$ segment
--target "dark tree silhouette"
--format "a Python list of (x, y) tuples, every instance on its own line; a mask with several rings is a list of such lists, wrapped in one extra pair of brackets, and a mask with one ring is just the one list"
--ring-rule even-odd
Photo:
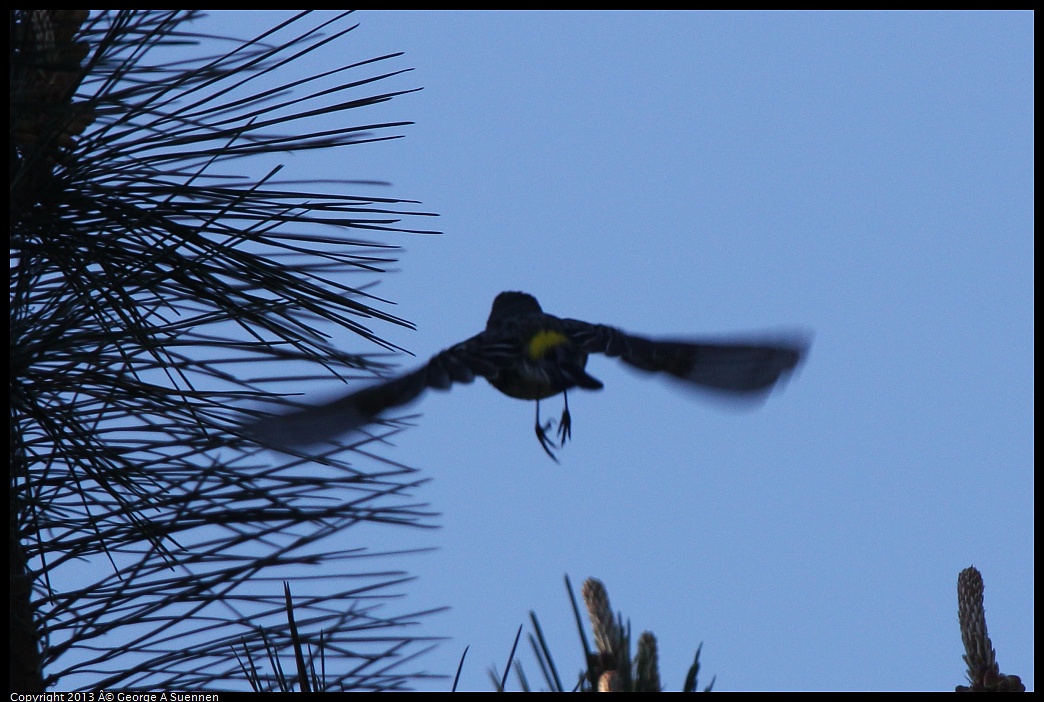
[(272, 456), (236, 433), (256, 402), (293, 382), (381, 367), (374, 359), (335, 347), (331, 335), (345, 330), (390, 349), (368, 323), (405, 324), (360, 289), (392, 259), (394, 247), (365, 238), (407, 231), (402, 218), (420, 215), (408, 201), (348, 195), (362, 185), (281, 179), (280, 155), (390, 139), (405, 122), (361, 124), (366, 108), (408, 91), (384, 89), (396, 54), (318, 68), (312, 57), (330, 43), (344, 46), (355, 21), (346, 15), (298, 15), (251, 41), (203, 34), (194, 11), (10, 11), (10, 181), (11, 445), (10, 449), (11, 690), (36, 691), (50, 687), (247, 689), (241, 660), (277, 660), (292, 648), (282, 580), (291, 580), (299, 651), (323, 655), (321, 684), (334, 689), (390, 689), (407, 685), (412, 676), (399, 665), (429, 645), (402, 629), (423, 613), (391, 614), (381, 607), (406, 575), (361, 564), (370, 551), (333, 547), (327, 538), (359, 523), (430, 525), (430, 513), (409, 495), (419, 482), (413, 470), (368, 457), (355, 446), (314, 461)]

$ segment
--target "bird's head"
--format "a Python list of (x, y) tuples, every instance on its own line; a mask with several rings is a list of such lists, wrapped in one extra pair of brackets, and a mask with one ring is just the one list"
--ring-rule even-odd
[(487, 321), (487, 329), (497, 325), (505, 319), (528, 314), (541, 313), (542, 309), (535, 297), (526, 293), (509, 291), (498, 294), (493, 303), (490, 315)]

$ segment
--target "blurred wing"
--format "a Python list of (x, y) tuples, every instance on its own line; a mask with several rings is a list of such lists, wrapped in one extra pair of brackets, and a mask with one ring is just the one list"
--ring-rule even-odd
[(428, 388), (447, 390), (455, 383), (471, 383), (477, 374), (488, 378), (497, 369), (482, 358), (482, 334), (431, 357), (428, 363), (407, 374), (382, 382), (320, 405), (293, 409), (284, 413), (270, 415), (242, 427), (243, 433), (262, 445), (276, 449), (293, 449), (326, 442), (375, 422), (383, 412), (413, 402)]
[(685, 382), (701, 387), (735, 395), (748, 396), (763, 394), (771, 390), (781, 378), (790, 373), (806, 355), (809, 343), (807, 338), (722, 340), (654, 340), (630, 334), (606, 325), (594, 325), (574, 320), (566, 320), (570, 338), (587, 353), (598, 353), (619, 358), (630, 366), (646, 371), (666, 373)]

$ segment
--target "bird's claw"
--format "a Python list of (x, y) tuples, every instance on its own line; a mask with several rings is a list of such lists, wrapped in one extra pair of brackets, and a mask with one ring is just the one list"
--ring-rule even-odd
[(548, 438), (547, 434), (554, 422), (550, 420), (542, 426), (539, 424), (535, 424), (535, 431), (539, 442), (545, 453), (557, 463), (558, 460), (551, 447), (560, 448), (560, 446), (555, 446), (554, 442)]
[(558, 447), (562, 448), (567, 440), (571, 438), (571, 414), (566, 406), (561, 416), (558, 427), (559, 443)]
[(571, 437), (571, 415), (566, 408), (557, 424), (558, 444), (547, 435), (556, 424), (554, 420), (549, 420), (542, 425), (538, 424), (535, 427), (535, 431), (542, 448), (551, 458), (557, 462), (557, 458), (554, 453), (554, 450), (560, 450)]

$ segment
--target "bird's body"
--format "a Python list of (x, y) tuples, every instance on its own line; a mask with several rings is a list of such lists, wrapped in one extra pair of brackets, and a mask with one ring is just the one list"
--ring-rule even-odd
[[(350, 394), (332, 402), (265, 418), (245, 428), (246, 433), (261, 443), (280, 449), (302, 447), (330, 440), (379, 420), (384, 411), (410, 403), (428, 388), (447, 389), (454, 383), (468, 383), (480, 375), (506, 396), (537, 402), (537, 435), (545, 451), (554, 458), (547, 432), (552, 423), (539, 424), (539, 401), (577, 387), (590, 390), (602, 389), (603, 384), (585, 371), (589, 354), (597, 353), (620, 358), (630, 366), (650, 372), (662, 372), (691, 385), (736, 396), (759, 397), (766, 394), (801, 361), (808, 347), (807, 339), (723, 341), (654, 340), (621, 332), (616, 328), (547, 315), (533, 296), (519, 292), (502, 292), (495, 300), (484, 332), (443, 351), (416, 370)], [(567, 402), (558, 429), (560, 447), (570, 435), (571, 422)]]
[(533, 297), (523, 293), (501, 293), (495, 301), (484, 332), (466, 343), (485, 350), (485, 355), (499, 359), (495, 370), (486, 376), (491, 385), (510, 397), (526, 400), (541, 400), (575, 387), (590, 389), (602, 389), (602, 383), (585, 372), (588, 354), (573, 341), (570, 334), (569, 321), (545, 314)]

